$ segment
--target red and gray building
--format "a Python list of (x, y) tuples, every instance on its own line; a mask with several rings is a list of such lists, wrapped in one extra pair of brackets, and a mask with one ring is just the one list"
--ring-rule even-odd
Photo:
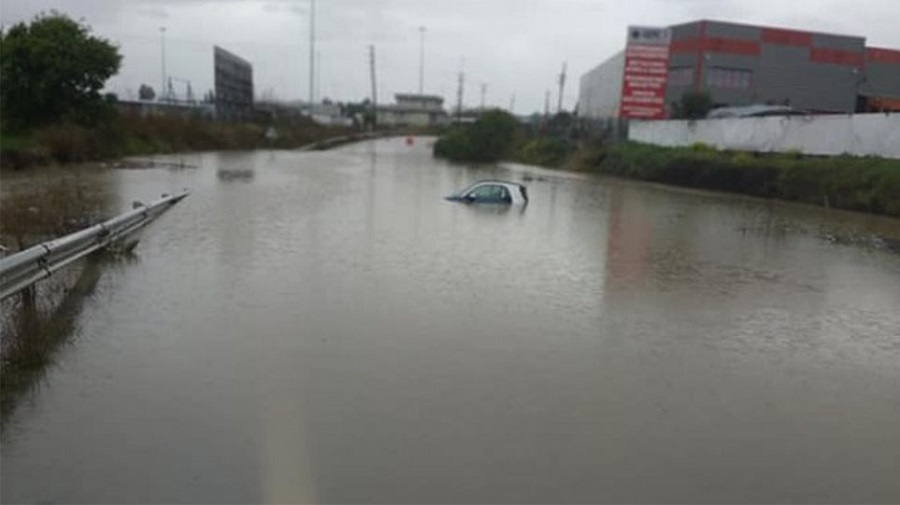
[[(758, 104), (786, 105), (811, 112), (838, 113), (890, 110), (900, 111), (900, 50), (867, 46), (864, 37), (775, 28), (704, 20), (663, 28), (668, 46), (668, 72), (658, 98), (659, 106), (668, 108), (688, 92), (708, 92), (717, 106), (738, 106)], [(623, 116), (622, 98), (630, 93), (622, 83), (628, 76), (626, 51), (621, 51), (582, 76), (579, 95), (579, 113), (582, 117), (597, 119)], [(630, 27), (628, 52), (638, 32)]]

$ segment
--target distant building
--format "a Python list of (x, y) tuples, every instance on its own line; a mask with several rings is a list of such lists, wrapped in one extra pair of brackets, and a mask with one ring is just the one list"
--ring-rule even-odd
[[(900, 50), (868, 47), (862, 37), (702, 20), (655, 30), (666, 35), (643, 45), (640, 39), (643, 33), (655, 33), (653, 29), (629, 28), (627, 49), (614, 55), (581, 77), (579, 93), (579, 115), (589, 119), (606, 119), (622, 117), (641, 117), (623, 106), (623, 96), (639, 104), (642, 99), (649, 106), (663, 106), (662, 115), (646, 114), (646, 118), (665, 117), (670, 114), (672, 104), (689, 92), (708, 92), (717, 106), (779, 105), (812, 112), (841, 113), (893, 110), (900, 111)], [(659, 52), (646, 51), (655, 43)], [(662, 60), (662, 71), (655, 67)]]
[(448, 116), (443, 107), (444, 100), (441, 96), (431, 95), (407, 94), (395, 94), (395, 104), (379, 106), (377, 110), (377, 123), (381, 126), (431, 126), (444, 124), (448, 123)]
[(336, 126), (353, 126), (353, 118), (343, 117), (341, 106), (335, 103), (318, 103), (309, 106), (307, 111), (311, 119), (318, 124)]
[(117, 109), (123, 114), (132, 115), (143, 117), (152, 116), (171, 116), (192, 117), (210, 119), (214, 116), (215, 112), (214, 108), (212, 104), (197, 102), (167, 102), (147, 100), (120, 100), (116, 102)]
[(242, 58), (220, 47), (214, 46), (214, 70), (216, 118), (226, 120), (247, 120), (253, 118), (253, 78), (252, 65)]

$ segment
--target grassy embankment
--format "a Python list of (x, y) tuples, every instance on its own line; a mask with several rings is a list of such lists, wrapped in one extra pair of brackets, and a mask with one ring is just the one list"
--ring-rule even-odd
[(0, 166), (13, 169), (52, 164), (62, 164), (115, 159), (129, 155), (171, 153), (190, 151), (268, 148), (295, 148), (331, 137), (346, 135), (355, 131), (350, 128), (328, 127), (305, 121), (277, 124), (278, 139), (270, 141), (264, 137), (266, 126), (253, 123), (223, 123), (194, 118), (159, 116), (143, 117), (122, 115), (91, 128), (68, 123), (61, 123), (43, 127), (24, 133), (12, 134), (4, 133), (0, 139)]
[(722, 151), (700, 144), (689, 147), (670, 148), (634, 143), (625, 143), (612, 146), (587, 146), (576, 151), (569, 160), (568, 166), (606, 174), (680, 186), (730, 192), (762, 197), (801, 202), (828, 207), (900, 217), (900, 160), (871, 157), (837, 156), (808, 156), (797, 153), (757, 153)]

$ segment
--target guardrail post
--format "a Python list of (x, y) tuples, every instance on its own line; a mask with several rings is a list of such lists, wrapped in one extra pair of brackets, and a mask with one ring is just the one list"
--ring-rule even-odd
[(34, 312), (36, 305), (35, 298), (36, 300), (36, 289), (33, 284), (21, 290), (21, 300), (22, 308), (29, 312)]

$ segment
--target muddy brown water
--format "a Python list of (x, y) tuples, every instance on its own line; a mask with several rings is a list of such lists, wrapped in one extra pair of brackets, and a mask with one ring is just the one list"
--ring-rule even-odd
[[(510, 165), (463, 167), (432, 160), (426, 140), (386, 139), (320, 152), (205, 153), (161, 158), (173, 165), (144, 170), (100, 170), (84, 175), (93, 187), (107, 188), (118, 208), (187, 187), (194, 193), (146, 231), (133, 260), (105, 267), (92, 293), (81, 302), (68, 342), (4, 424), (2, 447), (2, 502), (281, 503), (900, 502), (900, 255), (892, 247), (900, 237), (899, 220)], [(443, 201), (443, 195), (488, 176), (528, 181), (531, 203), (524, 209), (469, 206)], [(28, 184), (27, 175), (4, 180), (7, 192)]]

